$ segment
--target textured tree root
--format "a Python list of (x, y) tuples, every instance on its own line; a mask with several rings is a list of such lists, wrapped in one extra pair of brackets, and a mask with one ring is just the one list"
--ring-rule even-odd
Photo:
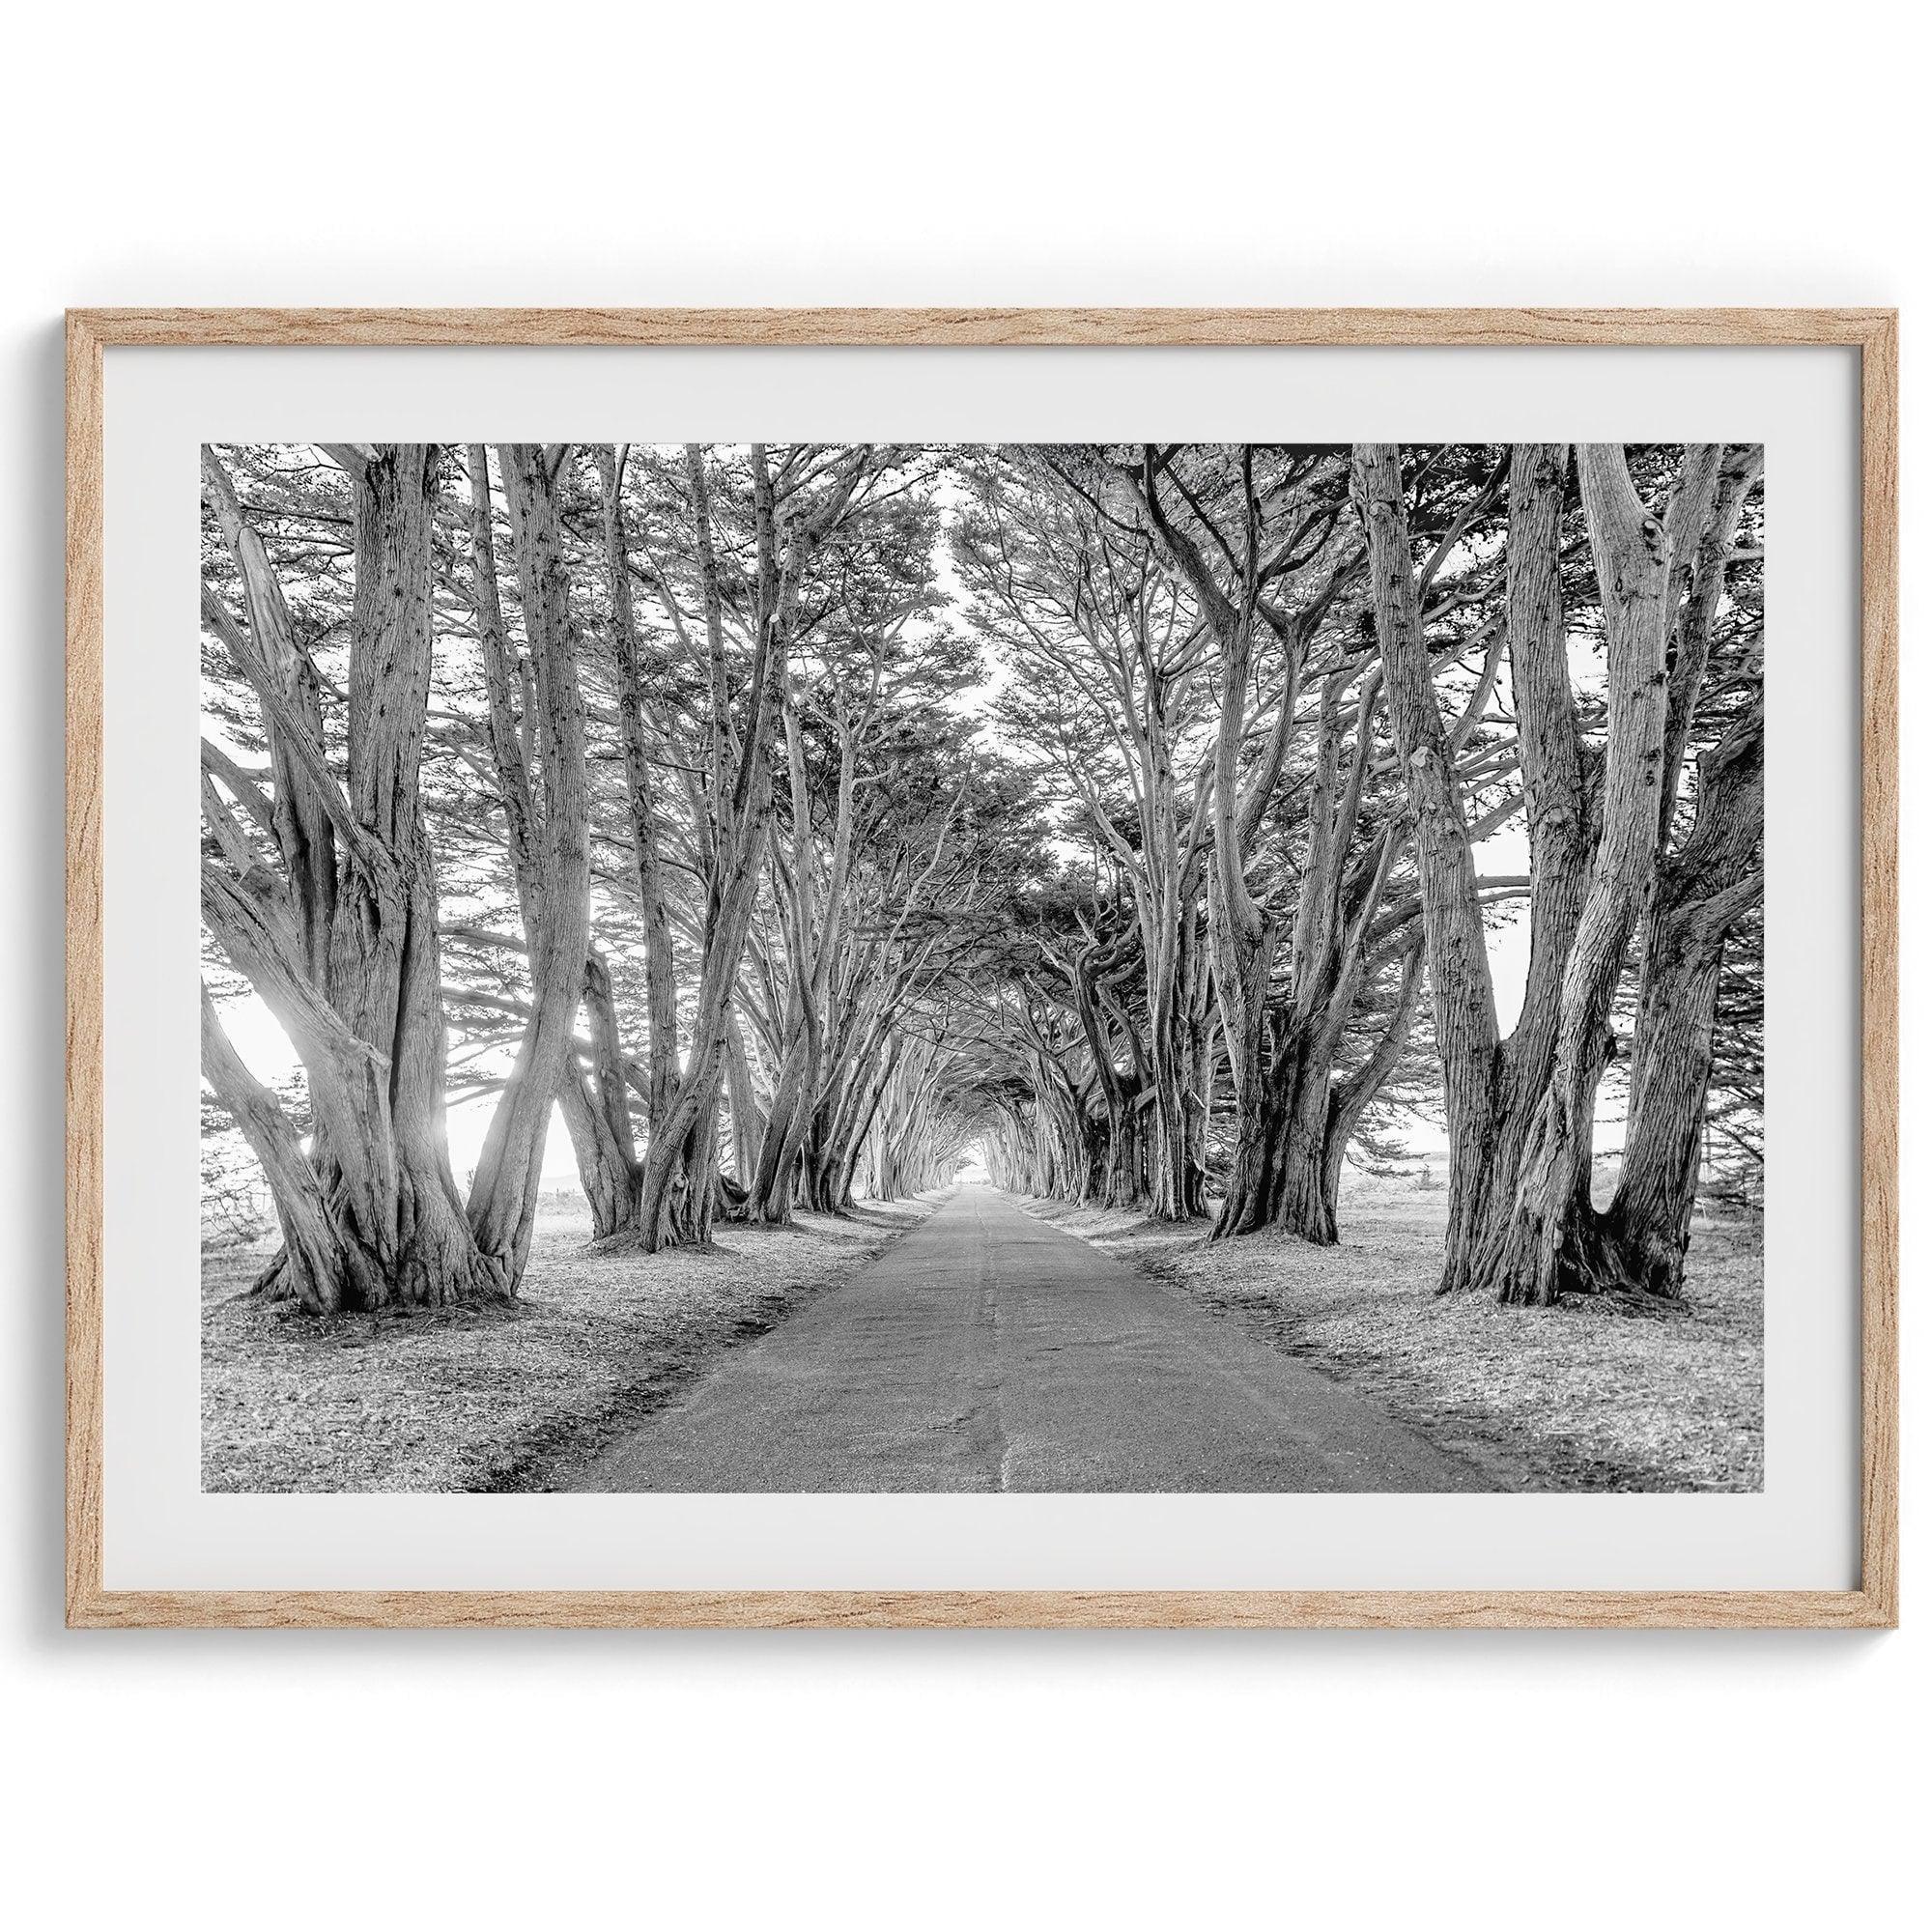
[(319, 1306), (313, 1296), (304, 1294), (287, 1248), (279, 1249), (251, 1282), (248, 1293), (274, 1303), (286, 1303), (315, 1315), (390, 1315), (505, 1304), (516, 1299), (516, 1285), (506, 1262), (479, 1254), (458, 1269), (430, 1269), (419, 1257), (409, 1258), (398, 1275), (383, 1274), (371, 1264), (345, 1265), (333, 1307)]
[(1626, 1244), (1594, 1214), (1587, 1225), (1570, 1230), (1557, 1260), (1553, 1295), (1545, 1298), (1534, 1292), (1532, 1271), (1512, 1242), (1502, 1264), (1486, 1271), (1501, 1305), (1516, 1307), (1577, 1305), (1586, 1302), (1636, 1318), (1666, 1319), (1689, 1313), (1678, 1284), (1663, 1289), (1656, 1285), (1656, 1275), (1634, 1265)]

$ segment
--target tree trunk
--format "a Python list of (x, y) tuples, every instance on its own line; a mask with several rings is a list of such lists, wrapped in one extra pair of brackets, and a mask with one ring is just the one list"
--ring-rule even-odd
[(590, 1212), (592, 1241), (611, 1239), (635, 1230), (641, 1171), (635, 1159), (625, 1160), (611, 1137), (582, 1075), (567, 1067), (557, 1093), (557, 1103), (573, 1144), (580, 1183)]
[(204, 982), (201, 992), (203, 1075), (238, 1125), (268, 1179), (282, 1237), (282, 1249), (269, 1269), (286, 1293), (310, 1311), (327, 1312), (366, 1298), (359, 1282), (353, 1295), (345, 1297), (345, 1287), (358, 1278), (360, 1252), (348, 1246), (331, 1216), (313, 1168), (274, 1094), (256, 1081), (233, 1047)]
[(549, 1123), (570, 1055), (588, 954), (590, 865), (584, 715), (554, 484), (566, 452), (537, 444), (505, 444), (499, 453), (521, 583), (524, 622), (536, 682), (543, 801), (539, 837), (544, 862), (535, 880), (530, 953), (531, 1010), (505, 1093), (492, 1118), (471, 1187), (469, 1219), (480, 1249), (499, 1262), (512, 1283), (522, 1275), (533, 1232)]
[(1503, 1047), (1496, 1075), (1492, 1138), (1479, 1182), (1479, 1208), (1448, 1261), (1445, 1285), (1460, 1287), (1473, 1283), (1481, 1254), (1509, 1211), (1530, 1125), (1550, 1079), (1559, 1030), (1562, 988), (1584, 902), (1591, 857), (1589, 814), (1572, 683), (1561, 587), (1561, 509), (1570, 458), (1567, 444), (1529, 444), (1512, 450), (1506, 564), (1506, 635), (1523, 780), (1530, 862), (1529, 960), (1518, 1021)]
[(586, 1066), (566, 1065), (557, 1097), (573, 1144), (582, 1186), (590, 1208), (593, 1240), (609, 1239), (636, 1230), (641, 1179), (630, 1111), (630, 1079), (623, 1057), (611, 976), (601, 953), (592, 946), (586, 961), (583, 1005), (590, 1036)]
[(1662, 527), (1648, 514), (1632, 484), (1621, 445), (1579, 445), (1577, 462), (1604, 608), (1607, 651), (1607, 724), (1602, 832), (1589, 888), (1563, 977), (1551, 1072), (1526, 1138), (1514, 1201), (1478, 1258), (1477, 1275), (1504, 1303), (1549, 1306), (1565, 1289), (1598, 1286), (1587, 1253), (1589, 1164), (1596, 1091), (1607, 1051), (1609, 1014), (1622, 966), (1656, 862), (1663, 806), (1662, 757), (1668, 694), (1666, 667), (1668, 552)]
[(1326, 1184), (1333, 1055), (1321, 1053), (1318, 1042), (1310, 1040), (1288, 1060), (1288, 1088), (1278, 1147), (1275, 1152), (1275, 1203), (1271, 1223), (1317, 1245), (1334, 1245), (1340, 1236), (1335, 1203)]
[(1697, 1184), (1700, 1147), (1710, 1077), (1722, 940), (1707, 945), (1674, 921), (1655, 943), (1637, 1017), (1644, 1047), (1634, 1070), (1624, 1164), (1615, 1195), (1595, 1235), (1603, 1255), (1598, 1268), (1652, 1296), (1679, 1298)]
[(1390, 1015), (1382, 1035), (1358, 1068), (1330, 1089), (1321, 1184), (1330, 1222), (1338, 1218), (1340, 1181), (1347, 1150), (1366, 1111), (1393, 1073), (1406, 1048), (1420, 999), (1424, 960), (1420, 941), (1411, 944), (1406, 957)]
[(757, 1102), (740, 1018), (734, 1009), (728, 1025), (725, 1050), (726, 1091), (729, 1110), (733, 1174), (739, 1188), (748, 1186), (768, 1123)]
[(714, 697), (710, 738), (710, 808), (715, 817), (713, 872), (707, 895), (698, 986), (686, 1063), (661, 1121), (654, 1122), (640, 1189), (639, 1233), (644, 1248), (708, 1243), (718, 1190), (718, 1119), (726, 1031), (762, 870), (771, 806), (767, 757), (772, 729), (769, 686), (784, 673), (790, 613), (791, 573), (781, 570), (776, 507), (762, 446), (753, 444), (754, 513), (757, 552), (753, 664), (742, 731), (725, 711), (727, 685), (722, 600), (713, 543), (708, 485), (700, 453), (694, 444), (686, 452)]
[(633, 600), (622, 494), (623, 464), (620, 453), (604, 446), (598, 453), (608, 582), (616, 666), (616, 688), (633, 853), (644, 944), (647, 1012), (646, 1121), (652, 1131), (668, 1110), (677, 1075), (677, 1005), (674, 956), (661, 854), (660, 812), (647, 744), (645, 681)]
[[(264, 1126), (272, 1098), (237, 1081), (218, 1042), (210, 1061), (266, 1146), (280, 1140), (278, 1212), (300, 1231), (298, 1247), (286, 1249), (265, 1282), (320, 1311), (432, 1305), (514, 1292), (515, 1272), (505, 1255), (481, 1253), (469, 1231), (449, 1167), (444, 1118), (444, 1059), (435, 872), (421, 815), (418, 779), (432, 654), (430, 539), (437, 453), (425, 445), (343, 446), (338, 457), (355, 482), (355, 583), (350, 621), (346, 790), (335, 780), (321, 742), (268, 667), (295, 653), (276, 596), (250, 594), (250, 611), (261, 627), (250, 641), (270, 733), (302, 799), (290, 823), (318, 811), (329, 819), (338, 870), (329, 895), (283, 843), (281, 874), (246, 853), (218, 798), (203, 797), (216, 853), (203, 856), (203, 913), (212, 932), (283, 1025), (305, 1066), (315, 1125), (310, 1164), (321, 1205), (290, 1178), (286, 1138)], [(268, 562), (251, 531), (237, 537), (233, 491), (211, 453), (204, 463), (224, 532), (248, 575), (263, 576)]]
[(1699, 1151), (1711, 1075), (1717, 1007), (1726, 937), (1762, 895), (1762, 704), (1753, 708), (1701, 762), (1698, 817), (1682, 852), (1667, 860), (1649, 917), (1633, 1046), (1625, 1159), (1617, 1190), (1596, 1232), (1601, 1263), (1643, 1293), (1673, 1299), (1680, 1295), (1698, 1180)]
[(1450, 1144), (1448, 1220), (1443, 1289), (1463, 1286), (1466, 1257), (1482, 1233), (1487, 1174), (1494, 1154), (1498, 1031), (1473, 857), (1423, 634), (1399, 449), (1393, 444), (1362, 444), (1354, 452), (1357, 504), (1368, 533), (1372, 589), (1391, 726), (1407, 781), (1437, 1044), (1443, 1072), (1446, 1123)]

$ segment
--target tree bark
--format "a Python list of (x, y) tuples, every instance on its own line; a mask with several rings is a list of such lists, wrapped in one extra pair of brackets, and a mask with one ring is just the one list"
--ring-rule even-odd
[(633, 852), (644, 943), (647, 1000), (647, 1049), (646, 1120), (652, 1133), (668, 1110), (678, 1072), (676, 974), (661, 855), (662, 834), (656, 785), (648, 750), (645, 683), (632, 590), (622, 495), (622, 453), (601, 446), (598, 452), (607, 572), (617, 676), (616, 687)]
[(570, 1058), (589, 947), (589, 851), (584, 714), (554, 484), (566, 452), (537, 444), (505, 444), (498, 450), (522, 592), (524, 625), (535, 676), (543, 802), (538, 837), (544, 862), (528, 884), (530, 1012), (502, 1100), (492, 1117), (471, 1186), (469, 1216), (479, 1249), (497, 1260), (512, 1283), (521, 1276), (532, 1237), (549, 1123)]
[(624, 1058), (609, 967), (594, 945), (586, 959), (583, 1001), (591, 1048), (582, 1066), (567, 1065), (559, 1086), (558, 1100), (576, 1153), (580, 1179), (591, 1213), (592, 1240), (606, 1240), (636, 1231), (641, 1177), (630, 1109), (631, 1073)]
[[(278, 871), (248, 852), (211, 784), (203, 793), (213, 849), (203, 856), (203, 913), (211, 931), (283, 1025), (305, 1067), (315, 1126), (311, 1161), (331, 1241), (313, 1236), (314, 1202), (291, 1185), (285, 1157), (277, 1210), (304, 1228), (302, 1251), (286, 1250), (266, 1283), (321, 1311), (437, 1304), (513, 1292), (516, 1277), (503, 1256), (478, 1250), (449, 1169), (444, 1116), (441, 994), (435, 878), (418, 787), (432, 653), (430, 539), (438, 453), (424, 444), (345, 448), (355, 497), (355, 585), (350, 620), (346, 786), (338, 784), (309, 716), (263, 668), (287, 639), (251, 639), (248, 649), (280, 771), (291, 773)], [(254, 580), (249, 605), (272, 634), (279, 601), (260, 581), (269, 567), (257, 537), (231, 525), (232, 490), (211, 451), (203, 466), (229, 544)], [(318, 813), (328, 818), (337, 869), (329, 891), (322, 890), (305, 832)], [(268, 1097), (228, 1082), (262, 1132)], [(232, 639), (241, 634), (231, 618), (213, 627)]]
[(1711, 1078), (1718, 998), (1726, 940), (1733, 928), (1761, 899), (1763, 721), (1760, 701), (1703, 758), (1696, 821), (1683, 850), (1666, 860), (1649, 917), (1631, 1058), (1631, 1092), (1624, 1163), (1615, 1193), (1595, 1233), (1598, 1268), (1654, 1297), (1679, 1298), (1698, 1182), (1700, 1143)]
[(242, 1134), (268, 1179), (282, 1238), (282, 1250), (271, 1264), (284, 1290), (307, 1309), (327, 1312), (343, 1304), (345, 1283), (355, 1280), (361, 1256), (345, 1244), (307, 1155), (276, 1096), (254, 1078), (233, 1047), (204, 981), (201, 992), (203, 1075)]
[(1605, 615), (1608, 711), (1601, 833), (1587, 894), (1563, 976), (1549, 1077), (1526, 1135), (1514, 1201), (1478, 1256), (1475, 1275), (1505, 1303), (1549, 1306), (1565, 1289), (1599, 1286), (1588, 1258), (1590, 1152), (1596, 1091), (1607, 1051), (1610, 1007), (1656, 859), (1663, 810), (1663, 762), (1668, 696), (1666, 651), (1670, 553), (1663, 527), (1647, 512), (1634, 488), (1621, 445), (1580, 444), (1577, 464)]
[(1392, 732), (1407, 783), (1436, 1038), (1443, 1072), (1446, 1123), (1450, 1143), (1448, 1220), (1443, 1289), (1463, 1286), (1466, 1262), (1482, 1235), (1487, 1175), (1495, 1151), (1496, 1080), (1499, 1038), (1475, 867), (1461, 795), (1434, 686), (1422, 623), (1399, 449), (1393, 444), (1362, 444), (1353, 455), (1357, 503), (1368, 536), (1371, 584)]

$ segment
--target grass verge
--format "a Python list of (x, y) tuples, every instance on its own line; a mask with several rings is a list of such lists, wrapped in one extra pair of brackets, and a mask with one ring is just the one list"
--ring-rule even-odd
[(546, 1201), (520, 1298), (507, 1306), (403, 1317), (311, 1318), (245, 1293), (263, 1255), (232, 1252), (204, 1257), (202, 1354), (203, 1490), (227, 1492), (385, 1492), (543, 1490), (550, 1474), (675, 1396), (726, 1350), (765, 1332), (805, 1301), (846, 1278), (936, 1206), (936, 1197), (862, 1208), (851, 1218), (801, 1213), (793, 1229), (722, 1227), (713, 1252), (591, 1252), (582, 1200)]

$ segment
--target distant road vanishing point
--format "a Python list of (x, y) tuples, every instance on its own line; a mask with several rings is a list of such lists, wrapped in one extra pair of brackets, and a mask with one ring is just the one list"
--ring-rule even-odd
[(1009, 1195), (966, 1186), (851, 1280), (822, 1295), (555, 1485), (587, 1492), (1441, 1492), (1496, 1490), (1497, 1482), (1245, 1329), (1022, 1210)]

